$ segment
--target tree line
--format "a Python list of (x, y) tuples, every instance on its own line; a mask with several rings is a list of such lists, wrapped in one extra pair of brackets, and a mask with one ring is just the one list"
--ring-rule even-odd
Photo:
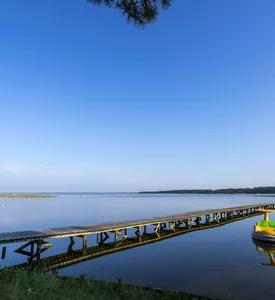
[(275, 194), (275, 186), (266, 186), (264, 187), (244, 188), (237, 188), (217, 189), (191, 189), (175, 190), (155, 191), (143, 191), (138, 193), (141, 194), (191, 194)]

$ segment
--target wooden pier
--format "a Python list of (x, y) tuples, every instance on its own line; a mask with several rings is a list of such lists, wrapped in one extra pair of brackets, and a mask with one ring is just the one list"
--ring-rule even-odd
[[(60, 228), (43, 229), (24, 231), (0, 233), (0, 244), (4, 245), (12, 243), (15, 243), (28, 242), (14, 251), (27, 256), (28, 256), (28, 262), (34, 262), (43, 261), (45, 266), (57, 268), (62, 267), (85, 260), (120, 251), (139, 246), (193, 231), (211, 228), (219, 226), (236, 221), (262, 214), (258, 209), (275, 209), (275, 204), (271, 203), (265, 203), (261, 204), (257, 204), (218, 209), (197, 211), (159, 217), (126, 221), (105, 223), (83, 226), (75, 226)], [(67, 252), (56, 256), (41, 259), (40, 255), (52, 245), (46, 241), (47, 239), (64, 238), (69, 236), (70, 242)], [(82, 238), (82, 249), (77, 250), (73, 250), (74, 241), (74, 237), (78, 237)], [(90, 247), (87, 246), (87, 235), (96, 235), (96, 246)], [(3, 257), (3, 252), (6, 252), (6, 247), (2, 248), (2, 259)], [(112, 233), (113, 239), (109, 238)], [(30, 248), (28, 252), (26, 248)]]

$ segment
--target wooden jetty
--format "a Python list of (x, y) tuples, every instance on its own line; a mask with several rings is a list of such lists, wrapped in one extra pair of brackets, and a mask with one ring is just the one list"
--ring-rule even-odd
[[(69, 237), (70, 243), (68, 247), (68, 251), (58, 263), (54, 263), (55, 267), (68, 265), (72, 262), (82, 261), (86, 256), (87, 259), (100, 256), (153, 242), (177, 235), (197, 230), (205, 229), (223, 225), (227, 223), (262, 214), (261, 209), (275, 209), (275, 204), (271, 203), (249, 205), (218, 209), (196, 211), (159, 217), (126, 221), (105, 223), (83, 226), (75, 226), (60, 228), (43, 229), (13, 232), (0, 233), (0, 244), (4, 244), (28, 242), (14, 251), (29, 256), (29, 261), (40, 260), (40, 255), (52, 245), (45, 240), (50, 239)], [(83, 239), (81, 254), (79, 249), (77, 255), (72, 249), (74, 242), (74, 237), (79, 237)], [(96, 246), (88, 248), (87, 243), (87, 235), (96, 235)], [(110, 242), (110, 233), (114, 238)], [(6, 247), (3, 247), (2, 256), (4, 251), (6, 252)], [(30, 246), (30, 251), (25, 250)], [(71, 259), (71, 254), (76, 255)]]
[[(29, 259), (27, 263), (20, 264), (15, 266), (16, 268), (20, 268), (28, 266), (30, 262), (34, 265), (35, 269), (40, 266), (44, 269), (53, 269), (57, 270), (66, 267), (82, 262), (98, 258), (104, 256), (134, 248), (143, 246), (149, 244), (156, 243), (166, 239), (172, 238), (176, 236), (199, 230), (204, 230), (212, 228), (218, 227), (225, 225), (229, 223), (240, 221), (258, 215), (262, 214), (259, 212), (252, 215), (248, 215), (232, 219), (225, 220), (220, 222), (221, 223), (212, 224), (208, 226), (196, 227), (185, 229), (181, 229), (177, 228), (175, 232), (168, 230), (163, 230), (161, 235), (159, 236), (153, 233), (148, 233), (142, 237), (142, 242), (139, 241), (138, 237), (132, 237), (125, 240), (123, 239), (115, 243), (114, 241), (106, 243), (100, 244), (85, 249), (73, 249), (74, 244), (74, 240), (72, 239), (68, 247), (66, 252), (59, 254), (42, 258), (39, 260)], [(17, 251), (22, 254), (21, 252)]]

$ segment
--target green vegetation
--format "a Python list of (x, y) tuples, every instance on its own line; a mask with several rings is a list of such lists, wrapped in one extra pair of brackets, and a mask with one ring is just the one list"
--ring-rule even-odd
[(0, 198), (53, 198), (57, 196), (47, 195), (31, 194), (0, 194)]
[(275, 187), (273, 186), (266, 186), (268, 187), (264, 187), (244, 188), (239, 188), (219, 189), (214, 190), (210, 189), (203, 189), (183, 190), (177, 190), (157, 191), (145, 191), (137, 193), (139, 194), (275, 194)]
[(167, 9), (171, 4), (173, 0), (115, 0), (86, 0), (95, 5), (100, 5), (105, 4), (107, 7), (119, 9), (127, 18), (128, 22), (134, 22), (135, 25), (143, 27), (148, 24), (153, 23), (156, 19), (159, 13), (159, 6), (163, 9)]
[(126, 286), (121, 284), (102, 282), (90, 280), (80, 280), (76, 278), (69, 278), (63, 279), (58, 277), (55, 273), (45, 272), (34, 272), (26, 270), (6, 268), (0, 271), (0, 290), (1, 300), (23, 300), (27, 299), (34, 300), (38, 299), (49, 300), (114, 300), (185, 300), (210, 300), (210, 298), (177, 292), (148, 289), (138, 288), (140, 287)]

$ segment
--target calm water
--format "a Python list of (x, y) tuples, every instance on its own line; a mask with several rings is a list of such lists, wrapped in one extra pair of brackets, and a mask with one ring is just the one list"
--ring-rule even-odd
[[(109, 255), (65, 268), (59, 271), (61, 275), (79, 276), (82, 272), (88, 277), (102, 280), (115, 281), (120, 277), (123, 283), (177, 290), (213, 296), (228, 297), (235, 299), (275, 299), (275, 268), (265, 266), (261, 263), (269, 263), (269, 255), (259, 253), (251, 239), (251, 232), (253, 225), (263, 217), (259, 216), (233, 223), (217, 228), (189, 233), (156, 243)], [(64, 194), (52, 199), (0, 199), (0, 232), (77, 225), (83, 225), (101, 222), (159, 216), (201, 209), (228, 207), (256, 203), (275, 202), (275, 198), (264, 198), (245, 195), (146, 195), (124, 194), (85, 194), (84, 199), (78, 194)], [(12, 252), (19, 244), (7, 246), (7, 260), (0, 260), (1, 266), (26, 262), (26, 257)], [(59, 239), (50, 241), (53, 245), (43, 256), (58, 254), (66, 251), (68, 244), (68, 239)], [(75, 248), (81, 247), (81, 240), (78, 239)], [(88, 238), (89, 242), (93, 239)]]

